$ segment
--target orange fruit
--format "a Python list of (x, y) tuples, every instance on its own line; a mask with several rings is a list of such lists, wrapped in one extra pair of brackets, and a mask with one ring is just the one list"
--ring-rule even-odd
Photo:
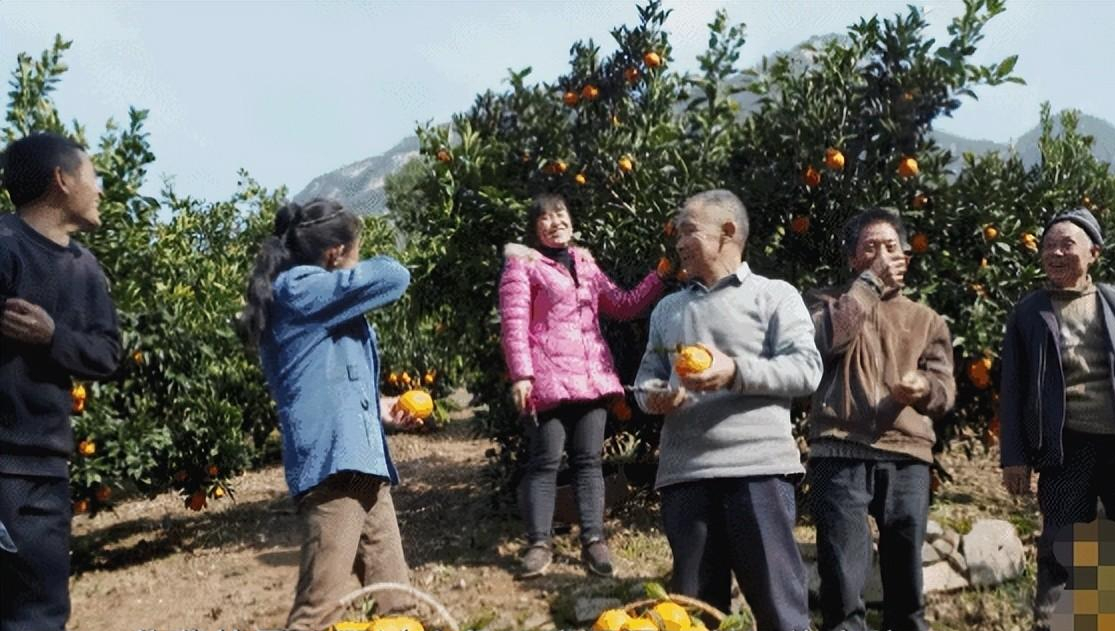
[(807, 186), (816, 187), (820, 185), (821, 181), (821, 174), (811, 165), (803, 172), (802, 177), (803, 181)]
[(426, 392), (422, 390), (409, 390), (399, 397), (398, 403), (399, 407), (410, 415), (423, 420), (432, 414), (434, 407), (433, 401), (430, 395)]
[(629, 421), (632, 417), (632, 411), (629, 405), (625, 399), (619, 399), (612, 407), (612, 411), (617, 420), (624, 422)]
[(654, 620), (648, 617), (630, 618), (621, 628), (621, 631), (659, 631), (658, 627)]
[(673, 266), (672, 263), (668, 257), (663, 256), (659, 260), (656, 266), (656, 272), (660, 278), (666, 278), (670, 273)]
[(928, 251), (929, 245), (929, 240), (927, 235), (919, 232), (913, 235), (910, 240), (911, 250), (915, 253), (922, 254)]
[(907, 103), (913, 101), (913, 94), (907, 91), (902, 93), (901, 98), (902, 101)]
[(979, 283), (972, 283), (969, 285), (969, 289), (978, 296), (982, 298), (985, 298), (989, 295), (985, 286)]
[(388, 382), (393, 385), (397, 385), (399, 381), (399, 376), (396, 372), (391, 372), (388, 376)]
[(85, 398), (79, 399), (73, 399), (72, 412), (74, 414), (83, 414), (85, 407)]
[(216, 477), (220, 471), (217, 465), (212, 464), (207, 467), (207, 474), (211, 477)]
[(77, 515), (86, 513), (89, 508), (89, 503), (87, 499), (80, 499), (73, 502), (73, 514)]
[(386, 616), (372, 620), (367, 629), (369, 631), (424, 631), (424, 627), (420, 621), (410, 616)]
[(82, 440), (78, 446), (78, 453), (83, 456), (93, 456), (96, 452), (96, 445), (94, 441), (90, 440)]
[(633, 171), (633, 162), (631, 158), (627, 156), (622, 156), (617, 162), (618, 167), (622, 172), (627, 173)]
[(111, 496), (111, 488), (106, 485), (101, 484), (96, 490), (94, 495), (96, 499), (100, 502), (106, 502)]
[(710, 353), (702, 347), (693, 345), (679, 347), (674, 364), (674, 368), (678, 375), (685, 376), (699, 373), (709, 368), (712, 364), (713, 359)]
[(627, 83), (633, 83), (637, 81), (639, 77), (639, 72), (637, 68), (633, 67), (629, 67), (624, 70), (623, 75)]
[(649, 68), (659, 68), (662, 64), (662, 60), (658, 53), (652, 51), (644, 53), (643, 60), (644, 64)]
[(550, 161), (546, 164), (545, 169), (553, 174), (561, 174), (567, 171), (568, 166), (565, 162), (560, 160)]
[(917, 175), (919, 171), (918, 163), (914, 157), (909, 155), (906, 155), (901, 158), (898, 164), (897, 171), (902, 178), (909, 178)]
[(688, 631), (691, 625), (691, 621), (689, 616), (685, 609), (676, 603), (669, 601), (657, 603), (651, 610), (661, 618), (663, 631)]
[(825, 153), (825, 163), (827, 168), (836, 171), (842, 171), (845, 164), (845, 159), (843, 154), (839, 149), (829, 147)]
[(404, 371), (400, 376), (401, 383), (408, 385), (412, 382), (412, 380), (408, 372)]
[(1021, 237), (1022, 246), (1031, 251), (1036, 252), (1039, 250), (1039, 242), (1037, 237), (1033, 233), (1025, 232)]
[(989, 265), (989, 261), (985, 258), (981, 258), (980, 263), (979, 265), (981, 269), (986, 269)]
[(803, 234), (807, 232), (811, 225), (811, 221), (809, 217), (804, 215), (796, 215), (790, 222), (791, 231), (797, 234)]
[(998, 237), (999, 233), (998, 229), (993, 225), (989, 224), (983, 228), (983, 235), (987, 241), (994, 241)]
[(687, 282), (689, 278), (689, 275), (686, 269), (679, 269), (676, 275), (677, 282), (683, 283)]
[(214, 490), (213, 494), (215, 498), (222, 498), (225, 494), (223, 487), (217, 486)]
[(624, 609), (610, 609), (602, 612), (591, 627), (592, 631), (619, 631), (631, 619)]
[(143, 353), (137, 349), (132, 355), (133, 360), (136, 365), (140, 365), (143, 363), (144, 357)]
[(599, 95), (599, 88), (591, 84), (586, 84), (581, 92), (581, 97), (587, 100), (591, 101), (596, 99)]
[(71, 390), (72, 406), (72, 412), (75, 414), (83, 413), (87, 396), (85, 387), (80, 383), (74, 385)]
[(971, 382), (979, 389), (985, 389), (991, 385), (990, 371), (994, 361), (988, 357), (978, 358), (970, 361), (967, 367), (967, 374)]
[(452, 160), (452, 156), (448, 150), (443, 148), (444, 149), (439, 149), (436, 155), (436, 158), (439, 162), (446, 163)]
[(1089, 207), (1092, 203), (1090, 199), (1087, 195), (1081, 197), (1081, 205), (1085, 207)]
[(436, 370), (431, 369), (426, 372), (423, 377), (423, 383), (426, 385), (432, 385), (436, 378)]
[(587, 182), (587, 178), (583, 173), (579, 173), (574, 176), (574, 182), (579, 185), (584, 186)]
[(563, 96), (563, 101), (566, 106), (573, 107), (578, 104), (579, 100), (578, 94), (574, 91), (566, 91)]
[(919, 193), (913, 197), (912, 202), (912, 206), (917, 209), (924, 208), (928, 203), (928, 198), (924, 193)]
[(203, 491), (199, 490), (193, 493), (187, 500), (187, 507), (193, 511), (199, 511), (207, 506), (207, 500)]
[(368, 631), (373, 623), (368, 621), (339, 621), (329, 627), (326, 631)]

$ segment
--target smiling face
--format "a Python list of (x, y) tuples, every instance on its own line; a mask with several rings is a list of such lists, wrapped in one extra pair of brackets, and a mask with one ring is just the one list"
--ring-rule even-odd
[(1098, 259), (1099, 247), (1094, 244), (1083, 229), (1070, 221), (1061, 221), (1050, 226), (1043, 236), (1041, 248), (1041, 261), (1043, 270), (1053, 285), (1060, 288), (1069, 288), (1077, 286), (1086, 276), (1090, 267)]
[(569, 212), (564, 203), (556, 202), (540, 214), (535, 223), (535, 229), (538, 240), (543, 246), (551, 248), (563, 248), (568, 246), (572, 240), (573, 235), (572, 222)]

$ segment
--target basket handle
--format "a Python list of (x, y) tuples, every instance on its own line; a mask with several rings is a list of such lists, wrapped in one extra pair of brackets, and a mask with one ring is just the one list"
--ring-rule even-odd
[(656, 598), (650, 598), (633, 602), (624, 606), (624, 610), (630, 614), (635, 610), (649, 605), (656, 604), (665, 600), (673, 601), (679, 604), (694, 607), (709, 615), (719, 623), (727, 616), (715, 607), (698, 599), (678, 594), (669, 593), (666, 599)]
[(459, 626), (456, 621), (446, 609), (438, 601), (428, 594), (409, 585), (390, 582), (380, 582), (364, 586), (340, 598), (340, 603), (343, 608), (363, 596), (378, 591), (397, 591), (406, 593), (430, 606), (438, 615), (443, 623), (447, 625), (451, 631), (459, 631)]

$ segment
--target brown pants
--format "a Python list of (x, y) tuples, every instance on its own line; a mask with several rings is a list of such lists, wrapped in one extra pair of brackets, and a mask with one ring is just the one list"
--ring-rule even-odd
[[(408, 569), (404, 556), (396, 515), (390, 493), (390, 483), (370, 475), (343, 472), (332, 476), (300, 497), (298, 501), (298, 512), (303, 530), (299, 580), (293, 606), (286, 625), (291, 630), (321, 631), (339, 619), (343, 612), (339, 599), (362, 585), (378, 582), (393, 582), (409, 584)], [(396, 593), (385, 592), (374, 594), (381, 612), (405, 608), (411, 604), (410, 598)]]

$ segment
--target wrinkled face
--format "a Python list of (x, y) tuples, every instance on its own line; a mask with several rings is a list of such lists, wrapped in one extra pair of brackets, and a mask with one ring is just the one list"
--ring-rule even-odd
[(1073, 287), (1088, 273), (1088, 269), (1098, 258), (1099, 248), (1095, 246), (1084, 230), (1071, 221), (1061, 221), (1052, 225), (1043, 236), (1040, 255), (1043, 269), (1052, 284), (1057, 287), (1066, 288)]
[[(854, 255), (849, 260), (850, 265), (856, 273), (860, 273), (870, 268), (878, 257), (882, 256), (887, 258), (904, 257), (898, 233), (890, 223), (883, 221), (869, 224), (860, 231)], [(901, 283), (904, 277), (904, 273), (895, 279)]]
[(99, 204), (102, 193), (98, 177), (95, 171), (91, 160), (88, 155), (82, 152), (80, 165), (72, 172), (68, 172), (63, 169), (58, 171), (62, 183), (64, 196), (64, 207), (68, 214), (69, 219), (82, 230), (88, 230), (100, 226)]
[(572, 239), (573, 233), (571, 218), (567, 209), (564, 204), (558, 203), (543, 212), (538, 218), (535, 224), (536, 232), (539, 242), (546, 247), (555, 248), (562, 248), (568, 246)]
[(676, 218), (677, 249), (682, 267), (695, 276), (704, 277), (706, 271), (712, 269), (722, 256), (722, 245), (732, 239), (725, 231), (724, 226), (726, 219), (716, 208), (708, 205), (686, 204)]

